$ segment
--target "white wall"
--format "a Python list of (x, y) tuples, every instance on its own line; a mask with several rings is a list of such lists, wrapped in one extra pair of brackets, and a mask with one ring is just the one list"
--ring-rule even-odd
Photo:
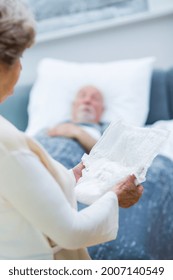
[[(38, 43), (33, 48), (26, 51), (23, 60), (23, 69), (20, 81), (20, 83), (28, 83), (34, 80), (36, 75), (36, 67), (41, 58), (46, 57), (53, 57), (59, 59), (84, 62), (89, 61), (97, 61), (99, 62), (132, 58), (137, 58), (147, 56), (156, 56), (157, 60), (156, 67), (166, 68), (173, 67), (173, 12), (158, 17), (138, 21), (127, 24), (122, 24), (103, 29), (82, 34), (78, 34)], [(168, 2), (171, 0), (164, 0)]]
[(173, 0), (148, 0), (149, 8), (152, 10), (158, 10), (166, 8), (168, 8), (172, 7), (173, 3)]

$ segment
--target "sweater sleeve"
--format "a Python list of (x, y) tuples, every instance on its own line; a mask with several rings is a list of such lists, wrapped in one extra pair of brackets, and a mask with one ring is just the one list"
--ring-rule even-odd
[(109, 192), (92, 205), (79, 212), (71, 207), (60, 187), (53, 177), (38, 159), (38, 158), (31, 154), (23, 152), (13, 152), (0, 160), (1, 171), (0, 180), (0, 191), (2, 196), (33, 226), (39, 230), (44, 234), (53, 240), (61, 247), (68, 249), (74, 249), (81, 248), (108, 241), (113, 239), (116, 237), (118, 226), (118, 204), (116, 195), (112, 192)]

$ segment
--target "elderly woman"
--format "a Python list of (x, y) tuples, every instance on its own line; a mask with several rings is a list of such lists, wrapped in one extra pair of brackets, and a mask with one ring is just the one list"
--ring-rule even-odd
[[(123, 207), (128, 207), (137, 202), (141, 195), (143, 190), (142, 186), (136, 187), (134, 183), (134, 176), (129, 176), (126, 180), (115, 186), (98, 200), (86, 209), (79, 212), (76, 209), (76, 203), (73, 188), (81, 175), (82, 166), (84, 165), (80, 164), (68, 172), (61, 164), (54, 162), (40, 146), (35, 142), (27, 137), (6, 120), (0, 117), (0, 164), (1, 168), (0, 179), (0, 259), (90, 259), (85, 247), (114, 239), (116, 236), (118, 225), (118, 204)], [(12, 92), (20, 74), (21, 68), (20, 58), (24, 50), (32, 45), (35, 36), (34, 21), (28, 10), (20, 0), (0, 0), (0, 102), (4, 101)]]

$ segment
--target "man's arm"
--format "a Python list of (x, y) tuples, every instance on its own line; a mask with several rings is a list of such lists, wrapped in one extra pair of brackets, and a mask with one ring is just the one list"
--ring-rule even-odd
[(62, 123), (64, 124), (59, 124), (52, 128), (48, 130), (48, 135), (52, 137), (59, 136), (63, 136), (65, 137), (74, 139), (78, 141), (85, 150), (88, 154), (89, 153), (91, 149), (95, 144), (98, 141), (95, 139), (86, 132), (79, 126), (72, 123)]

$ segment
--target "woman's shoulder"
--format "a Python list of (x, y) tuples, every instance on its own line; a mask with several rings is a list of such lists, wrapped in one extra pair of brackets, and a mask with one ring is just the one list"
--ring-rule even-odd
[(18, 129), (10, 122), (2, 116), (0, 114), (0, 133), (3, 132), (7, 132), (12, 130), (13, 131), (17, 131)]
[(0, 117), (0, 148), (1, 152), (4, 151), (8, 152), (6, 151), (16, 150), (20, 148), (21, 146), (25, 146), (25, 139), (24, 134), (20, 131), (13, 125), (8, 121), (1, 116)]

